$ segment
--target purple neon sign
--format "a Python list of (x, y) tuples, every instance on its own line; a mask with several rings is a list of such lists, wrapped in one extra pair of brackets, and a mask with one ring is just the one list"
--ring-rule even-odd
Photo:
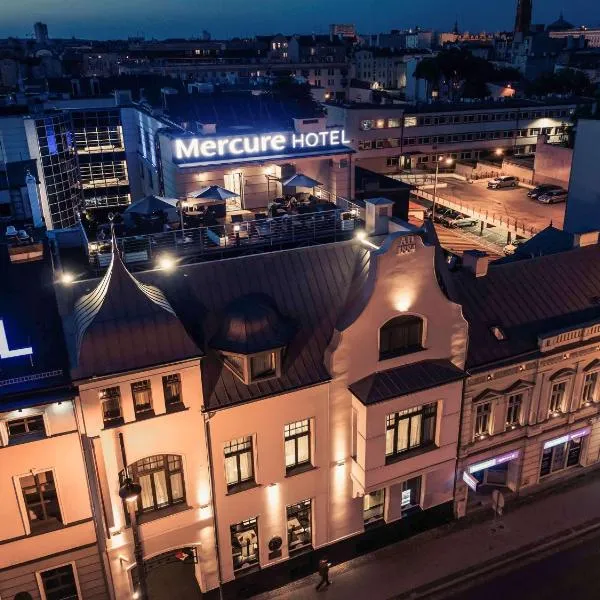
[(544, 449), (552, 448), (553, 447), (582, 437), (588, 435), (591, 431), (591, 427), (586, 427), (557, 438), (548, 441), (544, 443)]
[(496, 466), (515, 459), (520, 456), (520, 450), (516, 450), (511, 452), (503, 454), (488, 460), (472, 465), (468, 467), (469, 473), (475, 473), (490, 467)]

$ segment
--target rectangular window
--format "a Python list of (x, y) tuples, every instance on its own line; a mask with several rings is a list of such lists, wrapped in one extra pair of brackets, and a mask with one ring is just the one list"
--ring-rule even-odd
[(387, 460), (403, 455), (407, 451), (429, 446), (435, 444), (435, 435), (437, 403), (432, 403), (427, 405), (412, 408), (396, 413), (391, 414), (386, 417), (386, 456)]
[(385, 493), (385, 488), (377, 491), (364, 495), (363, 500), (363, 518), (365, 526), (383, 519), (384, 517)]
[(309, 499), (296, 504), (291, 505), (286, 507), (287, 528), (288, 536), (288, 548), (290, 556), (294, 552), (312, 546), (312, 501)]
[(275, 352), (266, 352), (261, 354), (251, 357), (250, 363), (252, 380), (275, 376), (276, 372), (276, 361)]
[(388, 167), (399, 166), (399, 157), (388, 157), (386, 160), (386, 164)]
[(562, 412), (564, 408), (564, 402), (566, 394), (566, 388), (567, 382), (563, 380), (562, 382), (556, 383), (552, 386), (549, 408), (550, 414), (556, 414)]
[(57, 568), (47, 570), (40, 573), (40, 578), (46, 600), (77, 600), (80, 598), (78, 591), (74, 570), (72, 564), (68, 564)]
[(151, 386), (150, 380), (143, 380), (131, 384), (131, 387), (136, 417), (150, 416), (153, 412)]
[(475, 406), (475, 428), (474, 432), (476, 437), (488, 434), (490, 425), (491, 403), (481, 403)]
[(233, 440), (227, 443), (224, 448), (226, 479), (228, 491), (234, 491), (242, 486), (249, 487), (255, 483), (253, 464), (253, 458), (252, 437), (248, 436)]
[(588, 405), (593, 402), (596, 402), (597, 396), (597, 391), (598, 371), (586, 374), (584, 381), (583, 390), (582, 401), (584, 405)]
[(421, 476), (419, 476), (402, 482), (401, 509), (403, 511), (407, 511), (419, 505), (420, 503)]
[(123, 424), (123, 419), (121, 407), (121, 401), (120, 388), (116, 386), (101, 390), (99, 394), (102, 408), (104, 427), (115, 425)]
[(522, 394), (517, 394), (509, 396), (508, 401), (507, 416), (506, 423), (507, 427), (514, 427), (520, 425), (521, 414), (522, 398)]
[(310, 420), (304, 420), (288, 424), (284, 426), (284, 436), (286, 472), (289, 473), (300, 467), (310, 466), (311, 454)]
[(580, 463), (582, 443), (584, 438), (581, 437), (543, 450), (542, 459), (540, 469), (540, 477), (542, 477), (569, 467), (575, 466)]
[(166, 409), (167, 411), (183, 407), (181, 387), (181, 381), (180, 374), (171, 374), (163, 377), (162, 379)]
[(31, 533), (35, 533), (58, 528), (62, 523), (62, 519), (52, 470), (30, 475), (20, 478), (21, 489), (30, 526)]
[(398, 118), (389, 118), (388, 121), (388, 128), (393, 128), (400, 127), (401, 125), (401, 120)]
[(46, 433), (43, 415), (32, 415), (26, 417), (7, 421), (8, 439), (9, 443), (18, 443), (24, 441), (35, 439), (39, 439), (45, 437)]
[(230, 527), (233, 565), (234, 572), (239, 572), (259, 564), (258, 535), (257, 518), (252, 518), (237, 524)]

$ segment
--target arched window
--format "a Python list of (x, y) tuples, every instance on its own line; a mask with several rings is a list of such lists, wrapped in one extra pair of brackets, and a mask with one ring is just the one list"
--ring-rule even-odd
[[(128, 467), (129, 475), (135, 482), (140, 484), (142, 490), (137, 502), (137, 513), (145, 513), (154, 511), (185, 502), (185, 489), (181, 456), (175, 455), (155, 455), (139, 460)], [(120, 474), (122, 482), (125, 476), (124, 470)]]
[(402, 315), (389, 320), (380, 330), (379, 351), (379, 360), (383, 360), (389, 358), (417, 351), (422, 349), (423, 331), (423, 321), (420, 317), (412, 315)]

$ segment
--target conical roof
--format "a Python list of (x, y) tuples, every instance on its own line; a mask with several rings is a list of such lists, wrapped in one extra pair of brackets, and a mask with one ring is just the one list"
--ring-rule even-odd
[(202, 354), (189, 336), (163, 292), (157, 287), (141, 283), (128, 271), (119, 254), (114, 236), (111, 263), (105, 275), (94, 289), (80, 298), (75, 304), (73, 317), (75, 342), (74, 357), (74, 378), (82, 378), (117, 373), (190, 358)]

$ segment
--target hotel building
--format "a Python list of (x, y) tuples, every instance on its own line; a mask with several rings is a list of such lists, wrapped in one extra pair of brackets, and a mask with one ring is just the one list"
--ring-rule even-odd
[(374, 104), (327, 104), (328, 126), (344, 128), (353, 149), (357, 151), (355, 159), (357, 165), (382, 173), (393, 173), (405, 169), (428, 168), (440, 156), (450, 156), (455, 159), (475, 159), (498, 150), (517, 155), (535, 153), (538, 134), (549, 135), (549, 143), (557, 143), (572, 124), (573, 114), (583, 100), (556, 99), (543, 102), (507, 99), (502, 101), (457, 104), (439, 103), (417, 105), (401, 104), (380, 105)]

